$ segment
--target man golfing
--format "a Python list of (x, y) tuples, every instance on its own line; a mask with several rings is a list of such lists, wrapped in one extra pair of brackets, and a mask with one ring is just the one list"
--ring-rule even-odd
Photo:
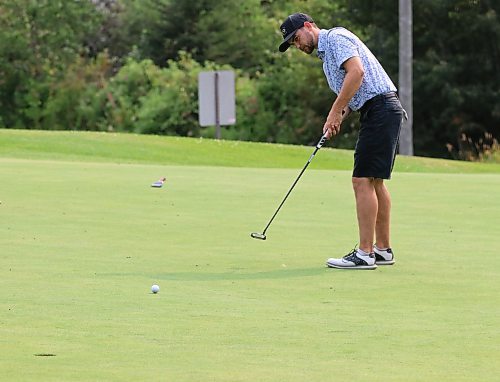
[(283, 41), (278, 49), (284, 53), (291, 45), (310, 55), (316, 49), (319, 58), (323, 61), (323, 69), (330, 88), (337, 94), (323, 127), (323, 133), (328, 139), (339, 134), (343, 120), (353, 111), (360, 111), (360, 130), (355, 149), (352, 182), (355, 196), (359, 233), (359, 247), (341, 258), (331, 258), (327, 260), (327, 267), (346, 269), (375, 269), (379, 265), (391, 265), (395, 262), (390, 243), (390, 223), (391, 201), (390, 195), (384, 183), (384, 179), (390, 179), (394, 163), (400, 131), (405, 113), (396, 94), (397, 89), (377, 59), (360, 39), (345, 28), (319, 29), (308, 14), (296, 13), (287, 17), (281, 26)]

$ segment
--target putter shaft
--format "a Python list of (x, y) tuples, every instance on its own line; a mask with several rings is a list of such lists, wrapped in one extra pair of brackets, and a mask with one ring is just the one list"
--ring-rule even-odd
[[(278, 213), (288, 197), (293, 189), (308, 166), (314, 157), (317, 152), (323, 145), (327, 141), (326, 133), (320, 139), (315, 148), (315, 149), (309, 158), (304, 167), (294, 182), (277, 209), (267, 225), (261, 234), (265, 241), (265, 234), (267, 230)], [(254, 238), (260, 238), (253, 235), (250, 235)]]

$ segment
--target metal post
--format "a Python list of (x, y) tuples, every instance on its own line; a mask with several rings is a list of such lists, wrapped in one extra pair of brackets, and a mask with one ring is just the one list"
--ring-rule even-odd
[(215, 80), (215, 87), (214, 85), (215, 93), (215, 114), (216, 130), (215, 135), (216, 139), (220, 139), (221, 137), (220, 117), (219, 96), (219, 74), (216, 70), (214, 78)]
[(403, 107), (407, 112), (408, 116), (408, 120), (404, 121), (400, 136), (399, 149), (400, 154), (404, 155), (413, 156), (414, 152), (413, 147), (413, 108), (412, 85), (412, 62), (413, 58), (412, 31), (412, 0), (399, 0), (399, 95)]

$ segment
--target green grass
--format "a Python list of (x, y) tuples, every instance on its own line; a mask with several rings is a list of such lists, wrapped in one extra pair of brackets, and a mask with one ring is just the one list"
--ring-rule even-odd
[[(129, 134), (112, 134), (108, 133), (13, 130), (0, 129), (0, 157), (31, 159), (47, 159), (73, 161), (151, 164), (267, 168), (302, 168), (312, 151), (311, 147), (274, 144), (258, 144), (246, 142), (152, 136)], [(500, 173), (500, 163), (480, 163), (410, 157), (400, 157), (396, 163), (395, 171), (403, 172), (446, 173)], [(352, 150), (336, 150), (326, 147), (321, 150), (321, 161), (314, 160), (310, 168), (334, 170), (351, 170), (353, 159)]]
[[(500, 176), (495, 165), (470, 163), (458, 164), (420, 158), (398, 158), (409, 172), (397, 171), (389, 185), (393, 198), (393, 243), (397, 257), (397, 265), (370, 271), (338, 271), (324, 268), (325, 258), (342, 255), (356, 243), (356, 225), (350, 179), (351, 152), (326, 149), (319, 152), (268, 232), (268, 241), (251, 240), (249, 233), (263, 228), (309, 156), (312, 148), (124, 135), (0, 131), (0, 250), (0, 380), (11, 381), (290, 381), (496, 381), (500, 370), (500, 292), (500, 257), (495, 255), (500, 242), (498, 230)], [(163, 189), (153, 189), (148, 185), (162, 176), (168, 177)], [(156, 296), (149, 289), (156, 282), (162, 287)], [(52, 357), (41, 357), (34, 354), (56, 354)]]

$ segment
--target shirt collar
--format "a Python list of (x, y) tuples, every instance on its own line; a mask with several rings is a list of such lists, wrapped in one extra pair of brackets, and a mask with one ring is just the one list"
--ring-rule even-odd
[(319, 31), (318, 39), (317, 56), (322, 60), (323, 60), (325, 55), (325, 51), (327, 47), (327, 38), (328, 30), (322, 29)]

